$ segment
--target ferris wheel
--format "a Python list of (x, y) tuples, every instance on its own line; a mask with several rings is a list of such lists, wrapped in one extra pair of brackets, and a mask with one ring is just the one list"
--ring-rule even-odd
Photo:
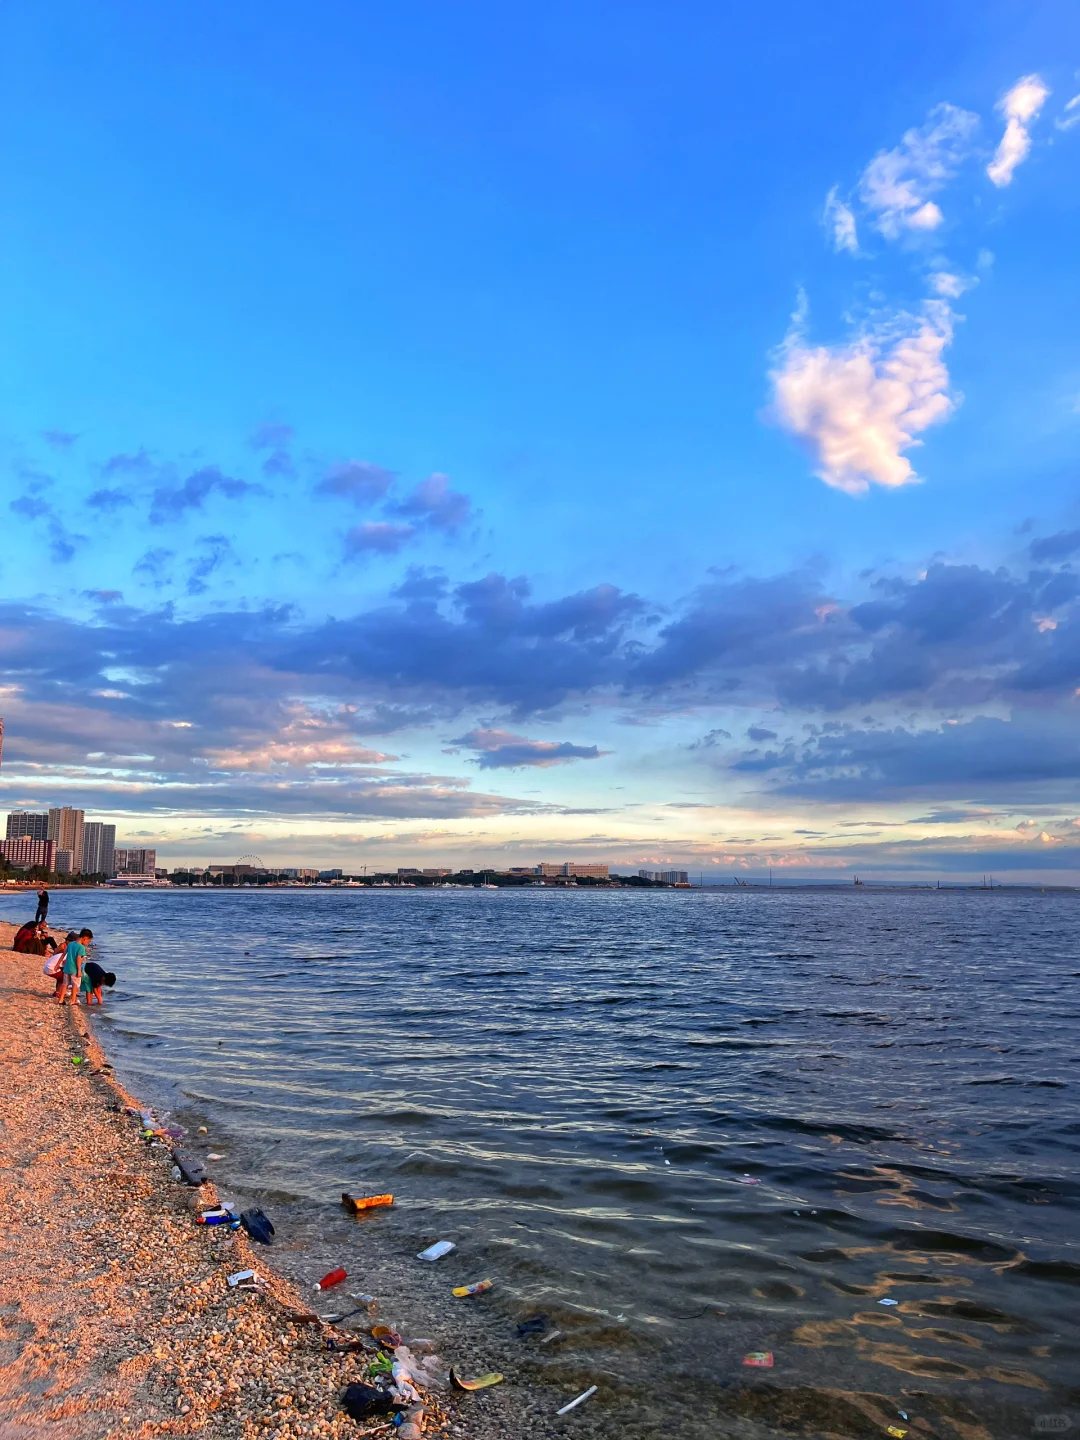
[(237, 866), (244, 865), (252, 867), (250, 868), (261, 870), (266, 868), (258, 855), (251, 854), (247, 854), (240, 857), (235, 863)]

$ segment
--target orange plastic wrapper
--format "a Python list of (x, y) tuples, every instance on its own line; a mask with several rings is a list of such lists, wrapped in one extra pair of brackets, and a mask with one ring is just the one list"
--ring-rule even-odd
[(367, 1197), (354, 1197), (343, 1191), (342, 1196), (342, 1204), (354, 1213), (359, 1213), (371, 1209), (384, 1206), (392, 1206), (394, 1202), (394, 1196), (389, 1194)]

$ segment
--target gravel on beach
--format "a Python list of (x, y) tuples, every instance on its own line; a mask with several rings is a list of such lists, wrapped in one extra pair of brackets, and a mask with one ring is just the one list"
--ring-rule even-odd
[[(327, 1327), (293, 1318), (311, 1312), (294, 1287), (268, 1268), (266, 1254), (239, 1232), (233, 1236), (194, 1224), (196, 1212), (216, 1199), (211, 1185), (196, 1190), (174, 1181), (169, 1151), (145, 1141), (127, 1108), (137, 1103), (120, 1088), (87, 1025), (85, 1008), (57, 1007), (40, 958), (0, 950), (0, 1048), (6, 1069), (0, 1108), (0, 1440), (96, 1440), (124, 1436), (258, 1437), (262, 1440), (394, 1434), (387, 1422), (355, 1423), (340, 1410), (339, 1397), (347, 1382), (364, 1379), (363, 1356), (327, 1352)], [(511, 1433), (448, 1417), (454, 1398), (426, 1396), (426, 1436)], [(229, 1289), (227, 1274), (253, 1267), (266, 1282), (256, 1291)], [(10, 945), (15, 926), (0, 924), (0, 945)]]

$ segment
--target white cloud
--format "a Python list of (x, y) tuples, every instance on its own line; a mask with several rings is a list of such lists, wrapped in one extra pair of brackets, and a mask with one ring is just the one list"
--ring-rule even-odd
[(943, 221), (941, 209), (928, 198), (942, 188), (970, 152), (972, 139), (980, 123), (977, 115), (946, 103), (933, 108), (925, 125), (907, 130), (899, 147), (878, 154), (864, 172), (860, 185), (860, 196), (867, 209), (875, 215), (877, 227), (887, 238), (896, 239), (907, 231), (929, 231), (937, 228)]
[(946, 299), (957, 299), (967, 290), (978, 284), (977, 278), (969, 278), (946, 271), (940, 271), (930, 275), (930, 285), (935, 294)]
[(828, 194), (822, 218), (822, 222), (831, 233), (834, 249), (838, 252), (844, 250), (857, 255), (859, 249), (855, 217), (849, 206), (838, 198), (838, 187), (834, 186)]
[(1055, 120), (1055, 127), (1060, 131), (1067, 131), (1080, 123), (1080, 93), (1065, 105), (1063, 115)]
[(1050, 91), (1038, 75), (1033, 74), (1021, 78), (1006, 95), (997, 108), (1006, 118), (1006, 129), (993, 159), (987, 167), (987, 175), (998, 188), (1010, 185), (1015, 170), (1028, 154), (1031, 147), (1029, 128), (1038, 115)]
[(954, 316), (944, 300), (928, 300), (920, 316), (902, 316), (882, 328), (835, 347), (807, 345), (804, 310), (801, 305), (771, 375), (774, 389), (774, 410), (778, 423), (809, 446), (816, 460), (816, 473), (826, 484), (853, 495), (866, 493), (871, 483), (893, 488), (916, 482), (919, 478), (903, 452), (921, 443), (917, 437), (930, 426), (946, 419), (955, 407), (943, 354), (952, 337)]

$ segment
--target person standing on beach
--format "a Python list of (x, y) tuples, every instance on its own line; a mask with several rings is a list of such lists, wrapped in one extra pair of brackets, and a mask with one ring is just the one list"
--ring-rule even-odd
[(48, 912), (50, 900), (50, 896), (47, 888), (43, 886), (38, 893), (37, 902), (37, 909), (35, 919), (37, 923), (47, 922)]
[(87, 928), (83, 928), (76, 939), (68, 943), (62, 968), (63, 983), (58, 997), (58, 1003), (75, 1005), (84, 962), (87, 956), (88, 942), (93, 940), (93, 932)]

